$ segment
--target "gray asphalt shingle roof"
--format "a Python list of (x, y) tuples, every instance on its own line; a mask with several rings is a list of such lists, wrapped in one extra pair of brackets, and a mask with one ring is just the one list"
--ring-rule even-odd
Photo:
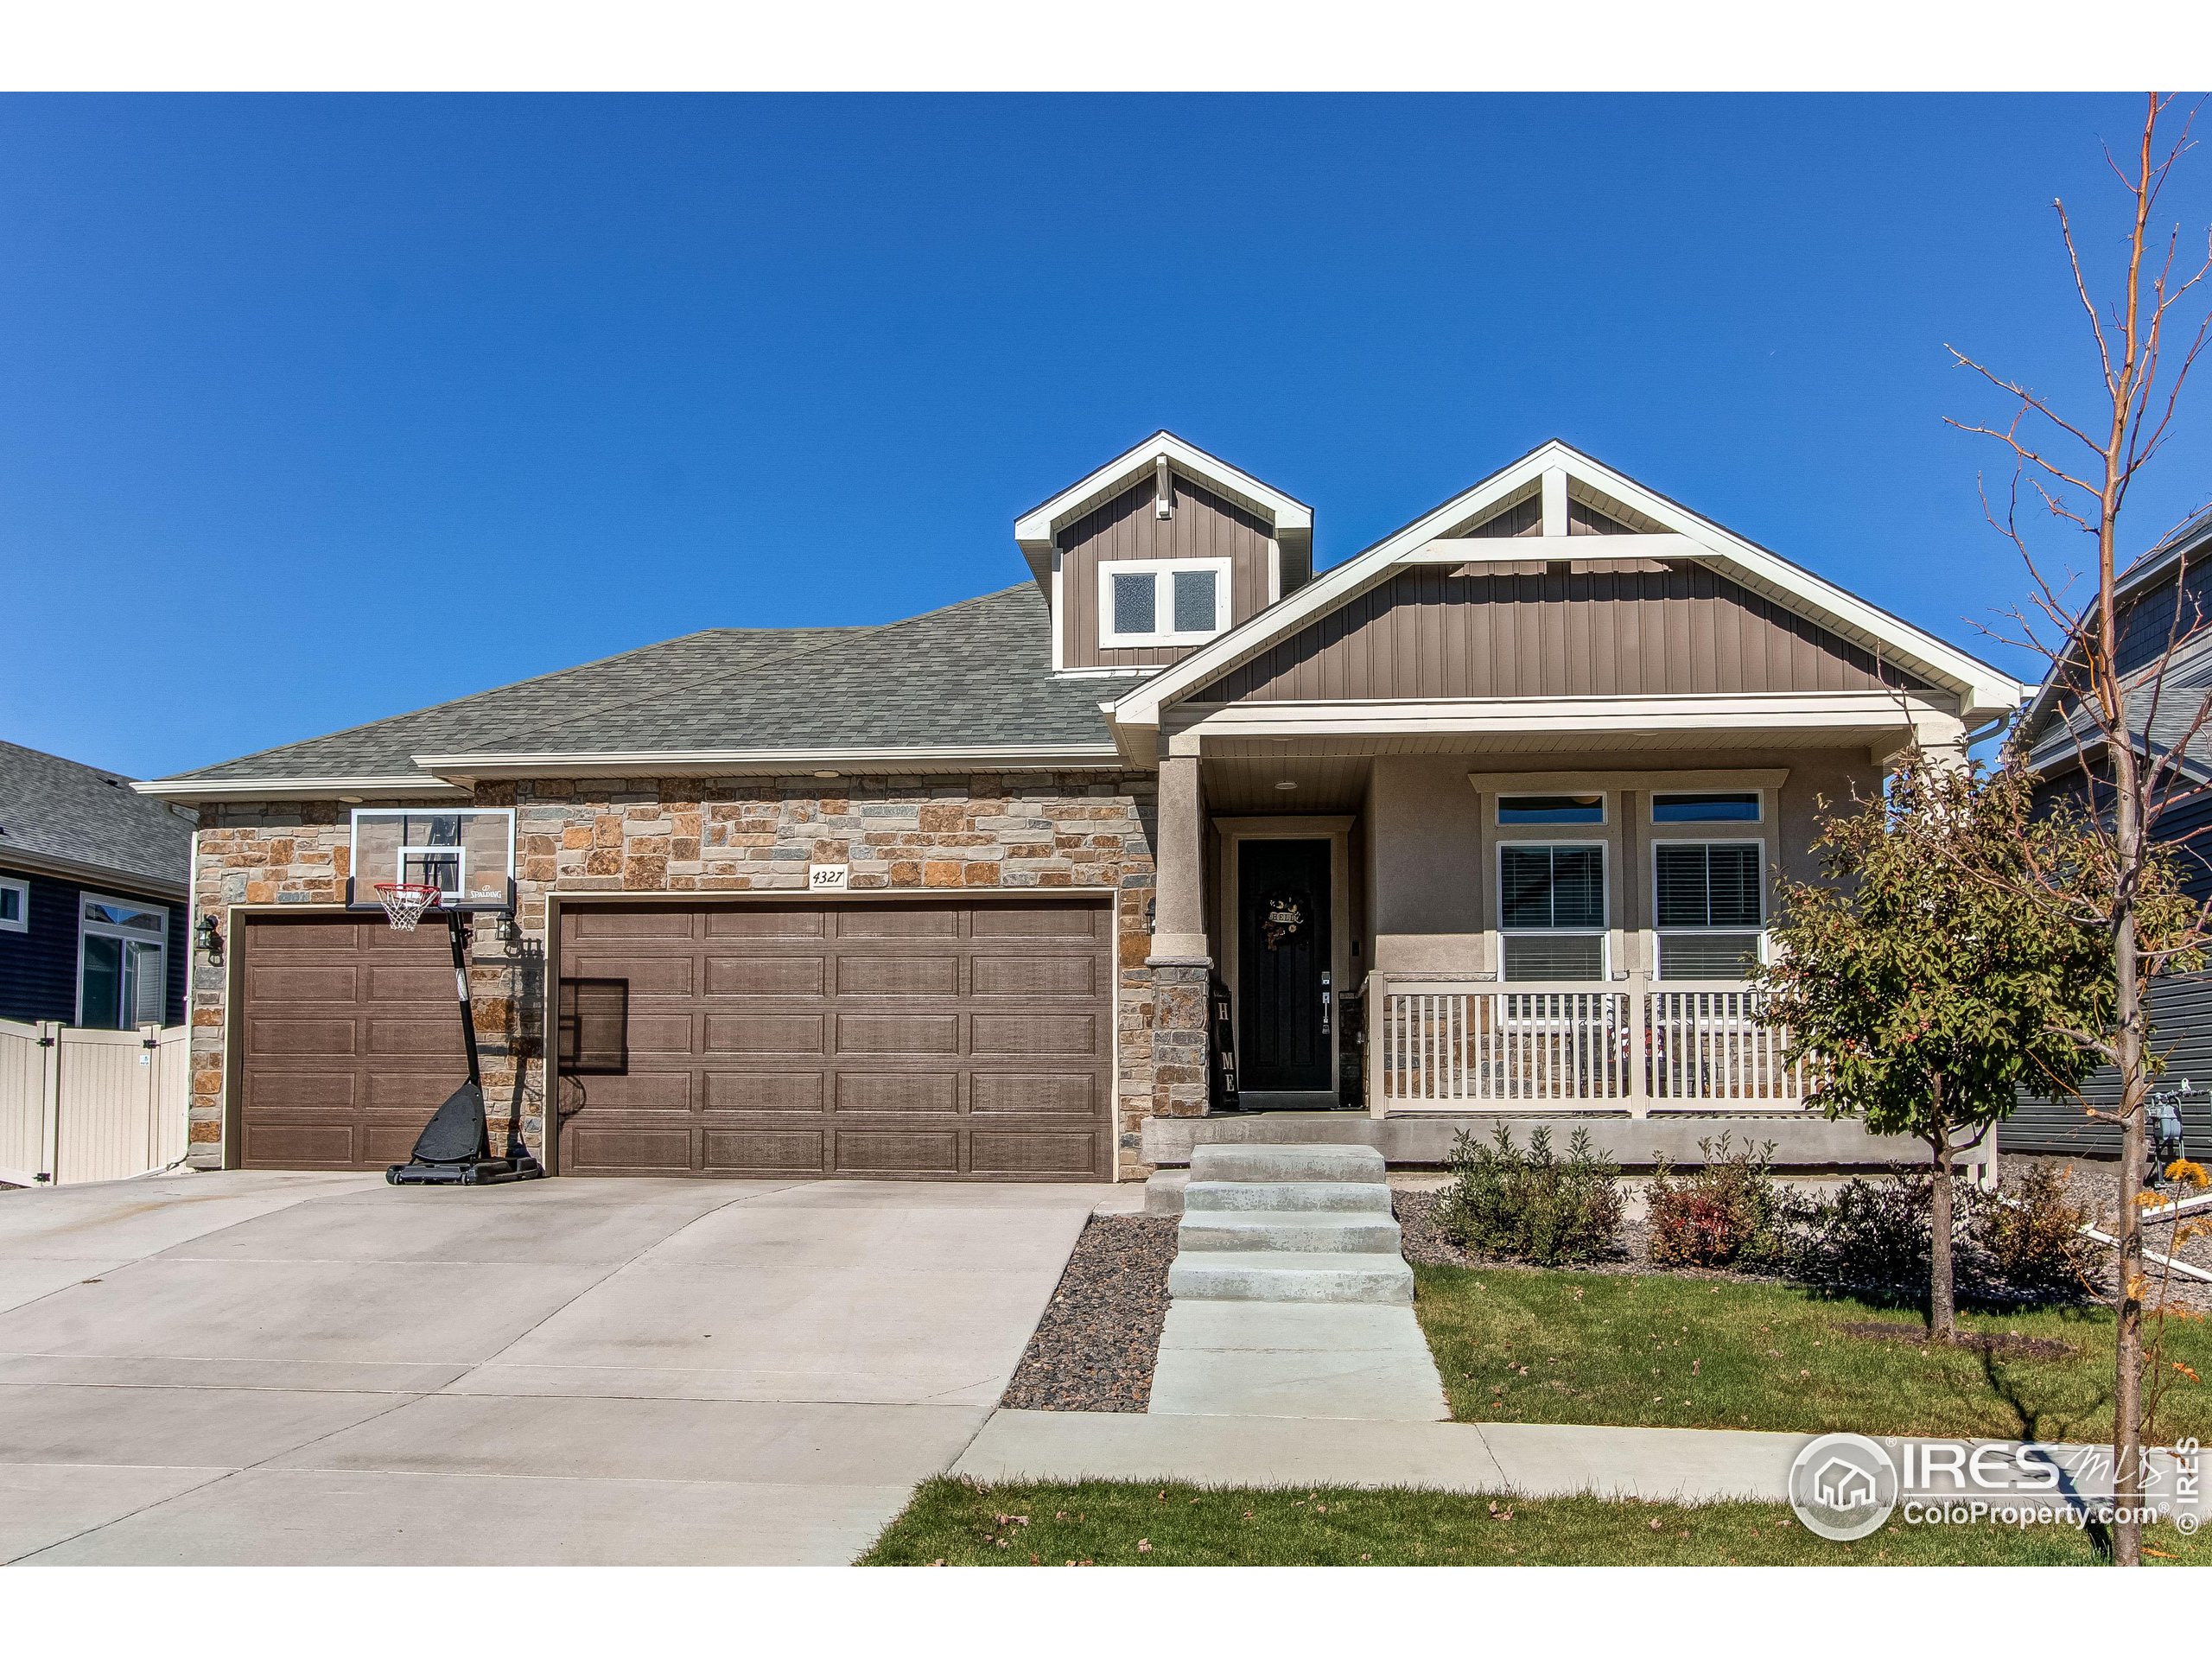
[(167, 782), (408, 776), (416, 755), (943, 747), (1109, 743), (1096, 683), (1052, 677), (1047, 606), (1033, 584), (1027, 583), (903, 620), (876, 626), (784, 630), (709, 630), (586, 665), (179, 775)]
[(178, 889), (188, 884), (193, 823), (163, 802), (138, 795), (124, 775), (93, 767), (0, 741), (0, 865), (7, 864), (11, 852), (35, 861), (54, 860)]

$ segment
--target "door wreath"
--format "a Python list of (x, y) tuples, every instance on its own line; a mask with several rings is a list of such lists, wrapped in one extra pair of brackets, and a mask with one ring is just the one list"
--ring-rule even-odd
[(1264, 898), (1261, 908), (1262, 930), (1268, 950), (1277, 950), (1305, 931), (1310, 923), (1309, 906), (1305, 893), (1284, 889)]

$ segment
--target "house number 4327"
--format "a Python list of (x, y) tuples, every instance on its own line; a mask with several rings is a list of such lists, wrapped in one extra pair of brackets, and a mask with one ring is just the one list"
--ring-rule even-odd
[(809, 867), (809, 887), (811, 892), (841, 892), (848, 889), (849, 867), (846, 864), (813, 864)]

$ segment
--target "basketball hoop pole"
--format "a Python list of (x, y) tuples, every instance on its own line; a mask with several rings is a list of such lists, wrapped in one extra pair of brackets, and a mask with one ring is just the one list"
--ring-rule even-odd
[[(480, 1092), (482, 1087), (478, 1043), (474, 1027), (467, 964), (467, 920), (465, 913), (457, 908), (445, 907), (470, 1084)], [(478, 1156), (490, 1157), (487, 1127)]]

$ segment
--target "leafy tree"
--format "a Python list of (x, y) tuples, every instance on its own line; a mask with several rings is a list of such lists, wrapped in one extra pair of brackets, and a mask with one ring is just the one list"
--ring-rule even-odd
[[(1910, 1136), (1927, 1146), (1934, 1179), (1929, 1313), (1932, 1339), (1948, 1343), (1955, 1336), (1951, 1166), (2012, 1110), (2020, 1090), (2072, 1091), (2096, 1062), (2082, 1035), (2104, 1030), (2111, 1020), (2114, 992), (2110, 934), (2037, 900), (2028, 891), (2030, 872), (2073, 871), (2078, 883), (2097, 880), (2079, 818), (2064, 808), (2037, 813), (2030, 780), (2015, 770), (1985, 778), (1977, 768), (1911, 751), (1893, 777), (1887, 795), (1827, 820), (1816, 842), (1828, 880), (1783, 884), (1775, 961), (1762, 973), (1768, 1020), (1788, 1029), (1790, 1057), (1808, 1063), (1811, 1103), (1832, 1116), (1859, 1116), (1873, 1133)], [(2154, 861), (2151, 887), (2138, 903), (2158, 925), (2176, 905), (2171, 874)]]

